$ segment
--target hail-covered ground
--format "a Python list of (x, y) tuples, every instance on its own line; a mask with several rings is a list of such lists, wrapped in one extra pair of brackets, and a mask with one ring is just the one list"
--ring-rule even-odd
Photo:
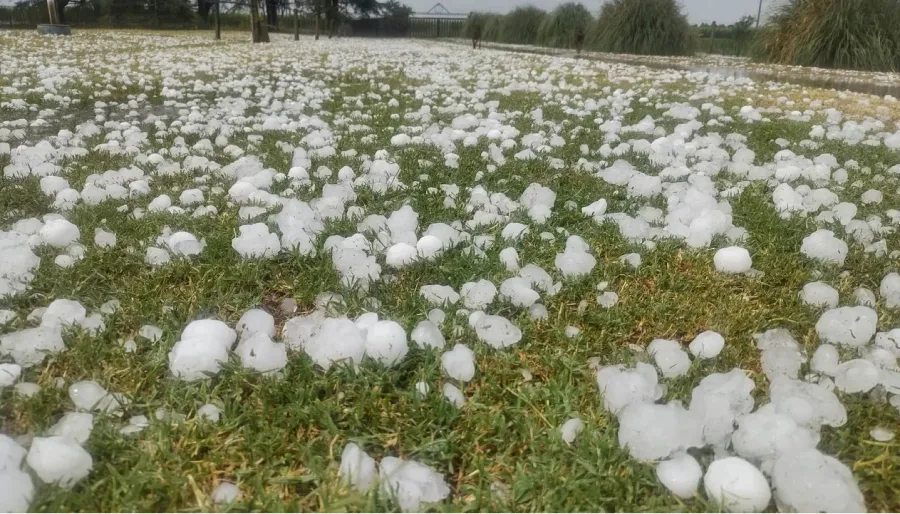
[(22, 31), (0, 36), (0, 510), (616, 510), (847, 511), (900, 509), (900, 370), (900, 234), (900, 138), (892, 100), (694, 73), (411, 41), (276, 39), (270, 45), (250, 45), (240, 33), (216, 44), (208, 33), (155, 34), (78, 31), (72, 38), (43, 38)]

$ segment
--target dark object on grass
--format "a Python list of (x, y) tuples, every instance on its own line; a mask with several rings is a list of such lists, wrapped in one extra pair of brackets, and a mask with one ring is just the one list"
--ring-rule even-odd
[(67, 25), (49, 24), (42, 24), (37, 26), (37, 30), (39, 34), (46, 35), (71, 35), (71, 26)]

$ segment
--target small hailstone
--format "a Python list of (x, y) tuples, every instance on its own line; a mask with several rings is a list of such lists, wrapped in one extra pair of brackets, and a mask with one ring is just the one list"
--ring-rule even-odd
[(895, 435), (893, 431), (883, 427), (875, 427), (870, 430), (870, 436), (873, 440), (881, 442), (888, 442), (894, 439)]
[(149, 426), (149, 421), (147, 417), (143, 415), (137, 415), (131, 417), (128, 424), (124, 427), (120, 429), (120, 433), (127, 435), (139, 433)]
[(819, 373), (830, 376), (833, 376), (839, 363), (839, 354), (837, 348), (829, 344), (822, 344), (815, 351), (810, 362), (810, 367), (813, 372)]
[(446, 341), (437, 324), (430, 320), (424, 320), (419, 322), (412, 332), (411, 338), (414, 343), (421, 348), (434, 348), (441, 349), (446, 345)]
[(234, 351), (239, 357), (243, 367), (267, 374), (283, 369), (287, 363), (287, 349), (284, 343), (274, 342), (266, 332), (257, 332), (238, 344)]
[(518, 343), (522, 337), (522, 331), (515, 325), (507, 319), (501, 316), (491, 315), (485, 315), (480, 319), (475, 328), (478, 338), (492, 347), (496, 349), (501, 349)]
[(635, 269), (641, 265), (642, 261), (641, 255), (636, 253), (628, 253), (630, 254), (623, 255), (620, 259), (620, 261), (628, 265), (630, 268)]
[(163, 333), (162, 329), (156, 326), (152, 325), (143, 325), (139, 330), (138, 335), (152, 343), (158, 342), (162, 339)]
[(242, 341), (257, 333), (264, 333), (270, 337), (274, 337), (276, 332), (275, 327), (275, 321), (273, 316), (267, 312), (261, 309), (250, 309), (243, 314), (235, 326), (235, 330), (239, 335)]
[(509, 247), (502, 250), (499, 254), (500, 262), (506, 267), (507, 271), (514, 272), (519, 271), (519, 256), (517, 250), (511, 247)]
[(446, 315), (444, 311), (438, 308), (434, 308), (429, 311), (428, 315), (428, 319), (432, 322), (439, 327), (443, 324), (445, 319), (446, 319)]
[(23, 397), (30, 398), (34, 396), (40, 392), (41, 388), (38, 384), (31, 382), (20, 382), (14, 385), (15, 392)]
[(855, 300), (858, 305), (863, 306), (874, 307), (877, 301), (875, 294), (870, 289), (861, 287), (856, 289), (853, 294)]
[(614, 292), (604, 292), (595, 298), (597, 302), (601, 307), (608, 308), (615, 306), (618, 302), (619, 298), (618, 294)]
[(835, 237), (833, 232), (828, 230), (820, 229), (811, 234), (803, 239), (800, 251), (809, 258), (822, 261), (830, 264), (843, 265), (848, 252), (848, 245), (843, 241)]
[(69, 396), (72, 401), (78, 409), (85, 411), (112, 412), (119, 409), (120, 405), (117, 399), (95, 381), (80, 381), (71, 385), (68, 390)]
[(867, 360), (861, 359), (855, 359), (840, 364), (835, 368), (834, 375), (834, 381), (837, 389), (846, 393), (863, 393), (869, 391), (879, 384), (879, 375), (878, 368), (872, 363)]
[(839, 301), (839, 295), (837, 290), (826, 284), (820, 281), (805, 284), (800, 295), (803, 303), (815, 307), (837, 308)]
[(584, 422), (577, 416), (566, 421), (560, 428), (562, 438), (565, 443), (571, 445), (575, 439), (584, 429)]
[(235, 484), (228, 482), (220, 482), (213, 491), (211, 498), (215, 504), (221, 505), (235, 502), (241, 498), (241, 491)]
[(415, 389), (418, 394), (422, 397), (427, 396), (431, 389), (430, 385), (426, 382), (422, 381), (418, 381), (415, 385)]
[(455, 386), (448, 383), (444, 383), (442, 391), (443, 395), (446, 400), (458, 408), (462, 408), (465, 403), (465, 397), (461, 391)]
[(378, 321), (366, 331), (365, 351), (367, 355), (382, 364), (390, 367), (398, 363), (404, 358), (408, 351), (407, 335), (402, 326), (393, 321)]
[(703, 359), (709, 359), (717, 357), (724, 347), (725, 341), (722, 335), (716, 332), (710, 331), (704, 331), (695, 337), (688, 347), (690, 351), (695, 357)]
[(549, 313), (547, 309), (543, 304), (535, 303), (530, 306), (528, 310), (530, 315), (533, 320), (538, 321), (546, 319), (549, 317)]
[(718, 250), (714, 256), (714, 266), (717, 271), (728, 274), (740, 274), (749, 272), (752, 267), (752, 260), (749, 253), (746, 249), (739, 247), (733, 246)]
[(492, 282), (483, 279), (476, 282), (468, 282), (462, 285), (460, 291), (465, 307), (472, 309), (484, 309), (490, 305), (493, 301), (497, 292), (497, 288)]
[(474, 352), (464, 345), (460, 344), (456, 344), (452, 350), (446, 352), (441, 355), (441, 365), (444, 372), (452, 378), (461, 382), (466, 382), (471, 381), (475, 373), (475, 359)]
[(342, 452), (339, 472), (342, 480), (353, 487), (356, 491), (363, 492), (368, 491), (374, 483), (377, 472), (375, 460), (371, 457), (354, 443), (348, 443), (344, 448)]
[(95, 234), (94, 241), (95, 245), (101, 248), (112, 248), (116, 246), (117, 238), (115, 233), (110, 232), (98, 227), (95, 230)]
[(565, 330), (565, 336), (570, 339), (577, 337), (581, 332), (581, 331), (582, 330), (577, 327), (571, 326), (567, 326)]
[(423, 504), (435, 503), (446, 499), (450, 494), (450, 489), (444, 480), (443, 476), (431, 467), (413, 460), (405, 460), (393, 457), (386, 457), (380, 462), (379, 481), (382, 493), (386, 496), (396, 501), (403, 512), (413, 512), (425, 510)]
[(771, 497), (771, 491), (764, 475), (754, 466), (745, 460), (738, 457), (729, 457), (712, 462), (704, 475), (704, 487), (708, 498), (730, 512), (762, 512), (769, 504)]
[(656, 469), (656, 473), (660, 483), (676, 496), (683, 499), (689, 499), (694, 497), (700, 482), (703, 476), (703, 471), (701, 467), (694, 457), (686, 453), (680, 453), (667, 460), (660, 462)]
[(687, 372), (691, 365), (691, 361), (686, 352), (681, 349), (681, 345), (676, 341), (660, 339), (656, 339), (650, 343), (647, 349), (649, 354), (653, 357), (656, 364), (663, 376), (668, 378), (681, 376)]
[(44, 483), (53, 484), (69, 489), (89, 474), (93, 466), (92, 456), (74, 440), (66, 437), (53, 436), (49, 437), (35, 437), (32, 441), (30, 449), (25, 461)]
[(11, 363), (0, 363), (0, 388), (12, 386), (17, 381), (21, 374), (22, 368), (20, 365)]
[(211, 403), (207, 403), (202, 406), (198, 409), (197, 414), (200, 418), (207, 420), (214, 423), (218, 423), (221, 415), (221, 411), (217, 405)]

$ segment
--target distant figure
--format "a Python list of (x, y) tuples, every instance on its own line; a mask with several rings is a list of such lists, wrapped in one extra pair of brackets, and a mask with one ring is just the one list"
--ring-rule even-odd
[(480, 23), (476, 23), (473, 28), (472, 37), (473, 50), (480, 46), (482, 35), (482, 28)]
[(583, 28), (579, 27), (575, 35), (575, 45), (576, 51), (578, 56), (580, 56), (584, 43), (585, 39), (585, 33)]

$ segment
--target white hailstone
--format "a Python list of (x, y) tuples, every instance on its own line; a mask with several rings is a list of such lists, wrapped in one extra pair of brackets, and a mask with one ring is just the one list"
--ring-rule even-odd
[(877, 299), (873, 291), (867, 288), (861, 288), (863, 287), (855, 289), (853, 293), (854, 299), (858, 305), (872, 307), (874, 307), (877, 301)]
[(810, 258), (832, 264), (843, 265), (848, 252), (848, 245), (843, 241), (835, 237), (833, 232), (825, 229), (819, 229), (803, 239), (800, 252)]
[(815, 448), (807, 448), (783, 454), (775, 463), (772, 475), (772, 484), (775, 491), (775, 501), (780, 512), (865, 512), (866, 508), (864, 498), (850, 469), (835, 458), (823, 454)]
[(204, 202), (204, 195), (202, 190), (198, 189), (187, 189), (182, 192), (179, 197), (179, 201), (182, 206), (188, 206), (198, 204)]
[(687, 372), (691, 365), (691, 361), (686, 352), (681, 349), (681, 345), (677, 341), (660, 339), (656, 339), (651, 342), (647, 348), (649, 354), (653, 357), (656, 364), (663, 376), (668, 378), (681, 376)]
[(161, 212), (165, 211), (171, 207), (172, 203), (171, 198), (167, 195), (163, 194), (155, 198), (148, 204), (147, 209), (150, 212)]
[(798, 425), (817, 430), (823, 425), (838, 427), (844, 425), (847, 420), (847, 411), (832, 391), (820, 384), (815, 384), (792, 379), (784, 376), (778, 376), (771, 380), (769, 391), (770, 400), (777, 410), (790, 416)]
[(181, 334), (181, 338), (173, 347), (169, 354), (169, 364), (170, 370), (176, 378), (187, 381), (194, 381), (203, 379), (215, 374), (221, 369), (221, 364), (228, 361), (228, 353), (237, 338), (236, 332), (222, 322), (215, 320), (197, 320), (188, 324)]
[(441, 349), (446, 345), (446, 341), (438, 325), (430, 319), (419, 322), (411, 333), (411, 339), (415, 344), (421, 348), (432, 348)]
[(614, 306), (618, 303), (619, 297), (617, 293), (608, 291), (596, 296), (596, 300), (598, 304), (602, 307), (606, 308), (610, 308)]
[(112, 248), (116, 246), (117, 240), (116, 233), (110, 232), (98, 227), (95, 231), (94, 241), (95, 245), (101, 248)]
[(528, 310), (530, 316), (533, 320), (538, 321), (546, 319), (549, 317), (549, 313), (546, 307), (542, 304), (535, 303), (530, 306)]
[(424, 299), (433, 305), (440, 306), (447, 304), (451, 305), (457, 303), (460, 299), (460, 295), (449, 286), (437, 285), (427, 285), (421, 287), (419, 293)]
[(854, 346), (861, 346), (869, 343), (876, 332), (878, 316), (875, 310), (869, 307), (861, 306), (841, 307), (828, 310), (821, 315), (815, 326), (817, 334), (822, 341), (835, 344)]
[(798, 425), (795, 420), (786, 414), (778, 412), (774, 404), (766, 404), (755, 411), (740, 417), (737, 421), (739, 426), (732, 436), (732, 443), (734, 451), (740, 456), (748, 460), (761, 463), (762, 470), (767, 473), (771, 473), (772, 467), (778, 457), (787, 452), (799, 449), (814, 448), (819, 442), (819, 434), (812, 429)]
[(52, 326), (59, 325), (68, 327), (83, 325), (86, 319), (86, 310), (79, 302), (65, 299), (56, 299), (48, 306), (41, 319), (41, 326)]
[(615, 415), (627, 406), (633, 403), (653, 403), (662, 396), (662, 390), (659, 385), (657, 371), (653, 366), (640, 362), (632, 369), (627, 369), (621, 364), (609, 366), (599, 369), (596, 374), (596, 380), (600, 393), (603, 397), (604, 407)]
[(696, 336), (694, 340), (690, 343), (689, 348), (691, 354), (700, 359), (709, 359), (717, 357), (723, 349), (725, 344), (724, 337), (719, 333), (712, 331), (704, 331)]
[(686, 453), (680, 453), (667, 460), (660, 462), (656, 469), (657, 477), (662, 485), (676, 496), (683, 499), (689, 499), (694, 497), (700, 482), (703, 476), (703, 471), (701, 467), (694, 457)]
[(235, 326), (235, 330), (240, 336), (242, 340), (247, 338), (257, 333), (264, 333), (270, 337), (274, 337), (276, 332), (274, 316), (261, 309), (251, 309), (243, 314)]
[(771, 491), (764, 475), (754, 466), (745, 460), (738, 457), (727, 457), (713, 462), (708, 468), (704, 477), (704, 488), (709, 499), (729, 512), (762, 512), (768, 505), (771, 499)]
[(264, 224), (259, 223), (250, 225), (243, 225), (239, 227), (239, 236), (232, 239), (232, 247), (242, 258), (266, 258), (274, 256), (281, 251), (281, 247), (278, 235), (274, 233), (270, 233), (268, 227)]
[(734, 430), (735, 420), (741, 416), (749, 413), (753, 409), (754, 403), (752, 395), (754, 384), (752, 380), (746, 376), (743, 370), (735, 368), (726, 373), (713, 373), (703, 378), (697, 387), (693, 389), (689, 406), (690, 411), (703, 425), (703, 436), (706, 443), (721, 449), (727, 447)]
[(863, 359), (854, 359), (842, 363), (835, 368), (834, 373), (834, 382), (837, 389), (846, 393), (864, 393), (869, 391), (879, 384), (879, 372), (877, 367), (870, 361)]
[(35, 437), (32, 441), (30, 449), (25, 461), (44, 483), (53, 484), (69, 489), (89, 474), (93, 466), (92, 456), (74, 440), (66, 437), (53, 436), (49, 437)]
[[(478, 323), (486, 314), (484, 311), (478, 310), (472, 312), (468, 314), (468, 324), (470, 328), (474, 329)], [(461, 309), (456, 313), (460, 315), (465, 315), (465, 309)]]
[(378, 321), (366, 331), (365, 354), (382, 364), (389, 367), (399, 363), (405, 357), (408, 352), (407, 334), (401, 325), (393, 321)]
[(14, 389), (17, 394), (27, 398), (31, 398), (40, 392), (41, 387), (37, 384), (32, 382), (20, 382), (14, 385)]
[(803, 303), (815, 307), (837, 308), (839, 301), (839, 294), (837, 290), (826, 284), (820, 281), (816, 281), (804, 285), (800, 295)]
[(272, 341), (267, 332), (256, 332), (239, 343), (234, 351), (239, 357), (244, 368), (252, 369), (259, 372), (268, 374), (283, 369), (287, 363), (287, 353), (285, 344)]
[(470, 309), (484, 309), (492, 303), (498, 290), (492, 282), (483, 279), (476, 282), (468, 282), (463, 284), (460, 291), (464, 306)]
[(197, 414), (200, 418), (207, 420), (214, 423), (218, 423), (221, 415), (221, 411), (217, 405), (211, 403), (207, 403), (202, 406), (198, 409)]
[(540, 295), (536, 291), (532, 289), (530, 281), (524, 278), (518, 277), (513, 277), (503, 281), (499, 290), (502, 296), (512, 304), (517, 307), (526, 308), (531, 306), (540, 299)]
[(396, 502), (404, 512), (424, 511), (422, 504), (436, 503), (446, 499), (450, 493), (450, 489), (444, 480), (443, 476), (431, 467), (413, 460), (405, 460), (393, 457), (386, 457), (380, 462), (379, 480), (382, 493)]
[(414, 387), (416, 391), (419, 396), (423, 398), (428, 395), (431, 389), (430, 385), (426, 382), (422, 381), (417, 381)]
[(465, 403), (465, 396), (457, 387), (449, 383), (444, 383), (442, 390), (442, 394), (446, 401), (458, 408), (462, 408)]
[(593, 217), (600, 216), (606, 213), (607, 208), (608, 204), (605, 199), (600, 199), (586, 206), (581, 209), (582, 214), (588, 217)]
[(566, 421), (560, 428), (561, 437), (565, 443), (571, 445), (579, 434), (584, 430), (584, 422), (577, 416)]
[(71, 439), (82, 445), (87, 442), (93, 429), (93, 414), (82, 412), (68, 412), (54, 425), (50, 429), (48, 434), (52, 436), (66, 437)]
[(444, 352), (441, 356), (441, 366), (443, 371), (450, 377), (460, 382), (468, 382), (473, 379), (475, 372), (475, 359), (474, 352), (464, 345), (460, 344), (456, 344), (451, 351)]
[(893, 272), (886, 275), (883, 278), (880, 284), (879, 292), (885, 303), (885, 307), (892, 308), (900, 307), (900, 274)]
[(120, 403), (114, 395), (110, 393), (96, 382), (97, 381), (81, 381), (73, 383), (68, 390), (68, 394), (77, 409), (85, 411), (110, 412), (117, 411), (120, 407)]
[(581, 333), (581, 329), (577, 327), (571, 326), (567, 326), (565, 329), (565, 336), (570, 339), (577, 337)]
[(68, 255), (59, 255), (54, 259), (54, 263), (61, 268), (65, 269), (74, 266), (75, 262), (76, 262), (74, 258)]
[(723, 273), (732, 274), (741, 274), (749, 272), (752, 267), (752, 260), (749, 253), (746, 249), (739, 247), (733, 246), (718, 250), (714, 256), (714, 265), (716, 270)]
[(374, 326), (379, 320), (379, 317), (377, 313), (367, 312), (362, 314), (355, 320), (355, 324), (356, 324), (360, 331), (366, 334), (370, 328)]
[(25, 329), (0, 336), (0, 352), (10, 355), (17, 364), (24, 368), (30, 367), (42, 363), (48, 354), (65, 351), (65, 345), (62, 339), (61, 325), (55, 323), (54, 325)]
[(520, 267), (519, 264), (519, 256), (516, 248), (508, 247), (500, 251), (499, 256), (500, 262), (504, 265), (507, 271), (514, 272), (518, 271)]
[(894, 439), (895, 435), (893, 431), (881, 426), (878, 426), (871, 429), (869, 434), (872, 439), (879, 442), (888, 442)]
[(27, 512), (34, 493), (34, 485), (29, 473), (21, 469), (21, 462), (25, 455), (25, 450), (12, 439), (0, 433), (0, 512)]
[(822, 344), (815, 351), (810, 362), (810, 369), (814, 372), (830, 376), (833, 376), (839, 363), (839, 354), (837, 348), (829, 344)]
[(375, 460), (371, 457), (354, 443), (348, 443), (344, 448), (342, 452), (339, 472), (342, 480), (351, 486), (357, 491), (362, 492), (368, 491), (372, 486), (375, 480), (377, 472)]
[(531, 232), (528, 226), (517, 222), (513, 222), (506, 225), (501, 232), (501, 238), (505, 240), (518, 241), (527, 234)]
[(20, 365), (11, 363), (0, 363), (0, 387), (8, 387), (16, 383), (21, 374), (22, 368)]
[(225, 482), (223, 481), (218, 484), (212, 493), (211, 498), (214, 503), (218, 505), (223, 505), (235, 502), (241, 498), (241, 490), (234, 484), (230, 482)]
[(426, 259), (431, 259), (439, 255), (444, 250), (444, 243), (437, 237), (433, 235), (425, 235), (418, 240), (415, 245), (417, 256)]
[(522, 337), (522, 331), (510, 321), (502, 316), (490, 315), (484, 315), (478, 322), (475, 327), (476, 333), (479, 339), (495, 349), (501, 349), (518, 343)]
[(555, 258), (555, 265), (565, 278), (575, 278), (589, 274), (596, 264), (596, 258), (580, 248), (569, 248), (568, 244), (565, 253), (558, 253)]
[(312, 335), (303, 348), (312, 361), (326, 371), (334, 364), (341, 363), (356, 367), (360, 366), (366, 351), (366, 336), (353, 321), (345, 318), (330, 318), (323, 320), (317, 331)]
[(64, 218), (57, 218), (49, 221), (40, 229), (39, 234), (42, 241), (47, 244), (56, 248), (65, 248), (76, 242), (80, 239), (80, 231), (78, 227)]
[(152, 266), (157, 267), (167, 264), (170, 260), (170, 255), (166, 250), (155, 247), (148, 247), (145, 254), (145, 261)]
[(399, 267), (405, 266), (414, 263), (417, 259), (419, 254), (416, 247), (407, 243), (401, 242), (390, 246), (385, 253), (385, 262), (388, 266)]
[(152, 325), (143, 325), (138, 332), (138, 336), (139, 336), (153, 343), (160, 341), (163, 337), (163, 333), (162, 329), (156, 326)]
[(699, 420), (677, 402), (673, 402), (664, 405), (638, 402), (627, 405), (618, 415), (619, 422), (618, 439), (620, 447), (627, 449), (633, 458), (643, 461), (653, 461), (667, 458), (674, 454), (691, 448), (704, 446), (703, 435), (703, 427)]

